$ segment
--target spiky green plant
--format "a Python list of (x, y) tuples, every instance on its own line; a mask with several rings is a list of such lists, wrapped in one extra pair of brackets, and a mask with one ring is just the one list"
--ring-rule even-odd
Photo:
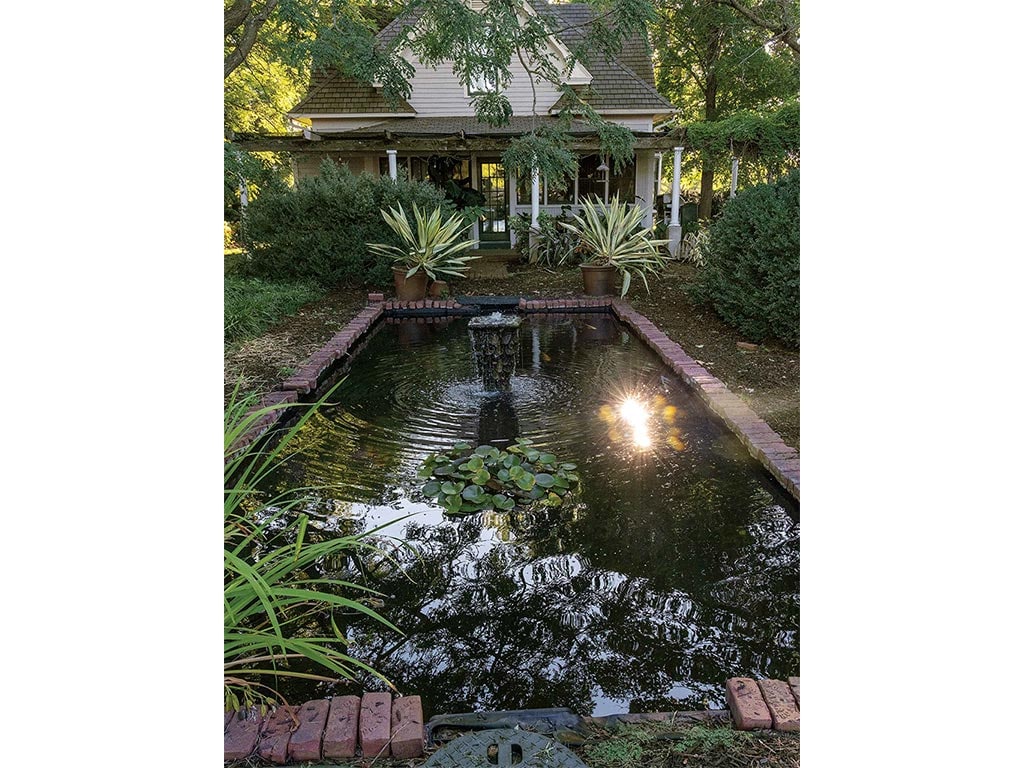
[(621, 297), (627, 294), (634, 275), (640, 276), (649, 293), (648, 274), (656, 274), (665, 268), (667, 262), (658, 247), (667, 244), (668, 240), (657, 240), (653, 238), (653, 231), (640, 225), (645, 211), (639, 206), (631, 206), (621, 202), (616, 195), (607, 205), (600, 200), (589, 198), (582, 202), (580, 212), (573, 215), (574, 222), (561, 222), (561, 226), (578, 235), (590, 255), (587, 263), (600, 266), (613, 266), (623, 274)]
[(435, 208), (428, 216), (414, 202), (413, 207), (415, 231), (401, 205), (386, 211), (381, 209), (381, 214), (387, 224), (404, 241), (402, 246), (373, 243), (366, 244), (371, 252), (393, 259), (396, 266), (408, 269), (405, 277), (411, 277), (421, 269), (434, 281), (439, 274), (454, 277), (464, 277), (470, 261), (479, 257), (464, 253), (478, 244), (477, 240), (460, 238), (469, 225), (461, 214), (455, 214), (442, 223), (440, 208)]
[[(297, 407), (285, 404), (254, 409), (255, 396), (239, 398), (237, 386), (225, 410), (224, 602), (224, 678), (225, 708), (237, 709), (282, 699), (270, 683), (260, 682), (270, 677), (287, 677), (329, 681), (340, 679), (355, 680), (359, 671), (371, 673), (390, 685), (376, 670), (342, 652), (346, 640), (335, 620), (335, 612), (362, 613), (397, 633), (397, 628), (358, 599), (349, 597), (353, 592), (380, 595), (367, 587), (342, 580), (310, 577), (308, 573), (317, 562), (336, 554), (381, 553), (368, 539), (380, 529), (315, 543), (306, 541), (307, 515), (297, 512), (310, 488), (299, 488), (269, 497), (258, 488), (282, 461), (282, 451), (321, 404), (307, 405), (298, 420), (273, 443), (239, 446), (239, 441), (261, 418), (280, 409)], [(311, 636), (303, 629), (314, 617), (328, 615), (334, 636)], [(322, 670), (321, 674), (290, 669), (289, 664), (301, 658)]]

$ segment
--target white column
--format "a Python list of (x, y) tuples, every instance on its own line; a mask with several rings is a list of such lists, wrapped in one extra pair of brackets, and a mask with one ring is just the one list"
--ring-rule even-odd
[(738, 165), (739, 161), (738, 157), (734, 156), (732, 158), (730, 192), (730, 198), (735, 198), (738, 184)]
[(645, 228), (652, 228), (654, 219), (654, 205), (656, 192), (655, 169), (655, 159), (653, 151), (637, 151), (635, 158), (635, 194), (636, 204), (642, 206), (645, 212), (642, 222)]
[(681, 227), (679, 217), (680, 183), (681, 179), (681, 155), (684, 147), (674, 147), (673, 172), (671, 202), (671, 217), (668, 229), (668, 248), (671, 256), (678, 257), (681, 235)]
[(387, 149), (386, 151), (388, 156), (389, 176), (392, 180), (397, 180), (397, 150), (393, 149)]
[[(509, 223), (518, 216), (518, 199), (517, 178), (515, 174), (509, 174)], [(508, 229), (511, 248), (515, 248), (517, 241), (517, 237), (510, 225)]]
[(531, 226), (535, 228), (539, 226), (540, 185), (539, 169), (534, 168), (532, 172), (531, 187)]
[(670, 224), (676, 226), (680, 226), (679, 213), (680, 187), (681, 167), (681, 155), (684, 147), (675, 147), (673, 150), (674, 154), (673, 165), (673, 176), (671, 194), (671, 215)]

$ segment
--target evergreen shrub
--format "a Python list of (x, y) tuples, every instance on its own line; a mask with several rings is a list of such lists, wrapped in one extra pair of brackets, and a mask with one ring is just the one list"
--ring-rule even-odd
[(348, 167), (324, 160), (319, 176), (300, 180), (294, 188), (276, 185), (266, 189), (248, 206), (242, 234), (250, 254), (249, 271), (256, 276), (275, 279), (312, 279), (324, 286), (351, 285), (385, 288), (392, 283), (391, 259), (371, 253), (367, 246), (369, 242), (401, 245), (400, 239), (382, 218), (381, 210), (401, 205), (410, 211), (414, 203), (427, 212), (440, 207), (445, 218), (456, 211), (442, 191), (429, 183), (400, 178), (396, 181), (373, 174), (354, 175)]
[(755, 186), (744, 190), (726, 204), (722, 215), (710, 228), (706, 267), (700, 270), (695, 293), (698, 298), (709, 302), (724, 320), (751, 341), (758, 342), (772, 337), (795, 346), (799, 345), (799, 170), (793, 170), (776, 183)]

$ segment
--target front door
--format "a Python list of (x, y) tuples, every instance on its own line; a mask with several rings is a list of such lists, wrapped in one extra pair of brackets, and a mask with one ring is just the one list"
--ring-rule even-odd
[(477, 162), (479, 190), (484, 196), (484, 215), (480, 223), (480, 248), (511, 248), (508, 217), (509, 209), (508, 189), (503, 165), (498, 158), (480, 158)]

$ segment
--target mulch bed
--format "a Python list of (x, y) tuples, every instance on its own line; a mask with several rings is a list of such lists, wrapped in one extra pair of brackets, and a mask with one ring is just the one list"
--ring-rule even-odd
[[(722, 322), (711, 308), (690, 302), (684, 290), (693, 281), (694, 267), (674, 263), (660, 279), (650, 281), (651, 292), (648, 296), (641, 282), (633, 285), (628, 298), (639, 312), (643, 313), (750, 406), (792, 447), (799, 450), (799, 352), (781, 344), (765, 343), (752, 352), (736, 345), (748, 341)], [(240, 379), (243, 391), (266, 392), (300, 366), (366, 304), (367, 289), (336, 289), (320, 300), (309, 305), (268, 332), (225, 351), (225, 398)], [(533, 267), (520, 267), (503, 279), (465, 279), (452, 287), (455, 295), (514, 295), (567, 298), (582, 295), (582, 280), (577, 270), (548, 271)]]

